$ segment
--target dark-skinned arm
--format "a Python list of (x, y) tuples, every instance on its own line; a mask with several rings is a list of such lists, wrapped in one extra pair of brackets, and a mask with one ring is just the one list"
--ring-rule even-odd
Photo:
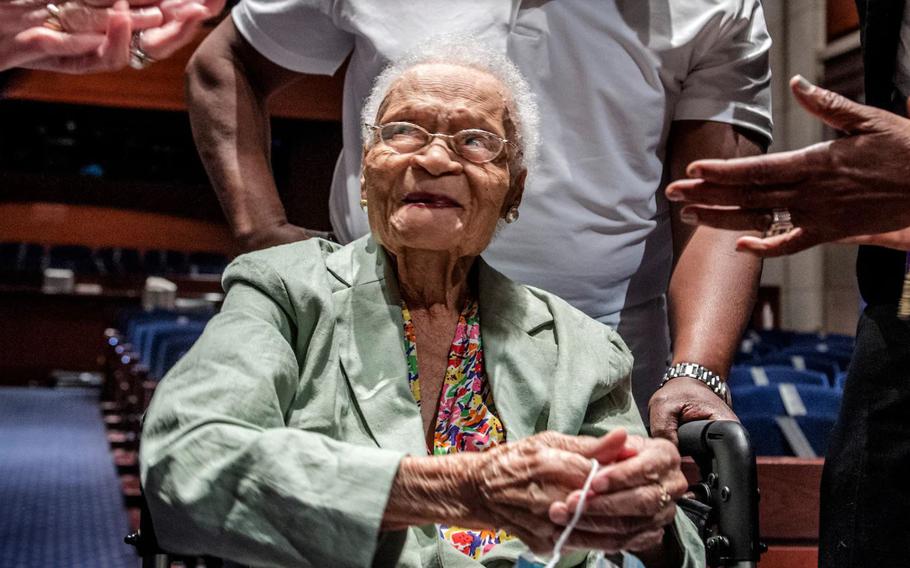
[(269, 97), (302, 75), (276, 65), (257, 52), (239, 33), (229, 16), (202, 43), (189, 62), (186, 70), (188, 107), (194, 138), (201, 158), (240, 249), (246, 251), (304, 239), (309, 236), (304, 229), (290, 224), (278, 194), (270, 163), (270, 128), (267, 104)]
[[(761, 271), (761, 260), (735, 251), (735, 241), (745, 233), (720, 230), (708, 227), (694, 227), (680, 221), (681, 206), (671, 204), (674, 251), (674, 264), (668, 294), (670, 328), (673, 345), (673, 364), (684, 362), (698, 363), (722, 377), (727, 377), (740, 338), (749, 320), (756, 295)], [(763, 153), (763, 146), (758, 136), (728, 124), (706, 121), (677, 121), (672, 124), (668, 145), (671, 180), (683, 178), (688, 164), (697, 159), (748, 156)], [(649, 405), (652, 434), (677, 442), (678, 424), (699, 419), (737, 419), (731, 409), (704, 384), (694, 379), (679, 377), (668, 382), (652, 396)]]

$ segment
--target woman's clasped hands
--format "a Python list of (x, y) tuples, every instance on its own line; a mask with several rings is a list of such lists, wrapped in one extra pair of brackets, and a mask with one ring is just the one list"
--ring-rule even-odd
[(477, 456), (483, 460), (474, 471), (477, 477), (475, 484), (490, 521), (516, 535), (537, 553), (548, 553), (572, 517), (581, 499), (583, 486), (592, 468), (592, 458), (600, 464), (585, 501), (582, 515), (565, 544), (566, 549), (592, 549), (613, 553), (621, 550), (648, 551), (661, 545), (665, 527), (673, 521), (676, 509), (675, 502), (687, 489), (687, 482), (680, 469), (680, 457), (674, 445), (666, 440), (631, 436), (620, 428), (602, 437), (568, 436), (552, 432), (541, 433), (516, 443), (505, 444)]

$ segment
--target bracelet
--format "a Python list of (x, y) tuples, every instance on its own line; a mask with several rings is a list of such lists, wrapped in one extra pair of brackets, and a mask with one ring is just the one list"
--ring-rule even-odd
[(668, 368), (658, 388), (662, 387), (669, 381), (675, 378), (682, 377), (692, 378), (701, 382), (708, 386), (712, 391), (729, 405), (728, 396), (728, 389), (724, 380), (718, 375), (706, 368), (696, 363), (686, 362), (682, 362)]

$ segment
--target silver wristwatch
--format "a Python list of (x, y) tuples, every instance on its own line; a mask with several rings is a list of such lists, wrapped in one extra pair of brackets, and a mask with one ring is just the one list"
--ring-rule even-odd
[(724, 380), (718, 375), (706, 368), (696, 363), (682, 362), (668, 368), (658, 388), (662, 387), (669, 381), (675, 378), (682, 377), (687, 377), (700, 381), (706, 385), (718, 396), (729, 405), (728, 389)]

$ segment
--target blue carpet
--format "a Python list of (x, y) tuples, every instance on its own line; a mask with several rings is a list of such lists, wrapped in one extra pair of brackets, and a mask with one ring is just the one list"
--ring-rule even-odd
[(122, 541), (128, 525), (117, 476), (108, 447), (98, 404), (97, 391), (88, 389), (57, 389), (0, 388), (0, 568), (107, 568), (136, 567), (138, 558)]

